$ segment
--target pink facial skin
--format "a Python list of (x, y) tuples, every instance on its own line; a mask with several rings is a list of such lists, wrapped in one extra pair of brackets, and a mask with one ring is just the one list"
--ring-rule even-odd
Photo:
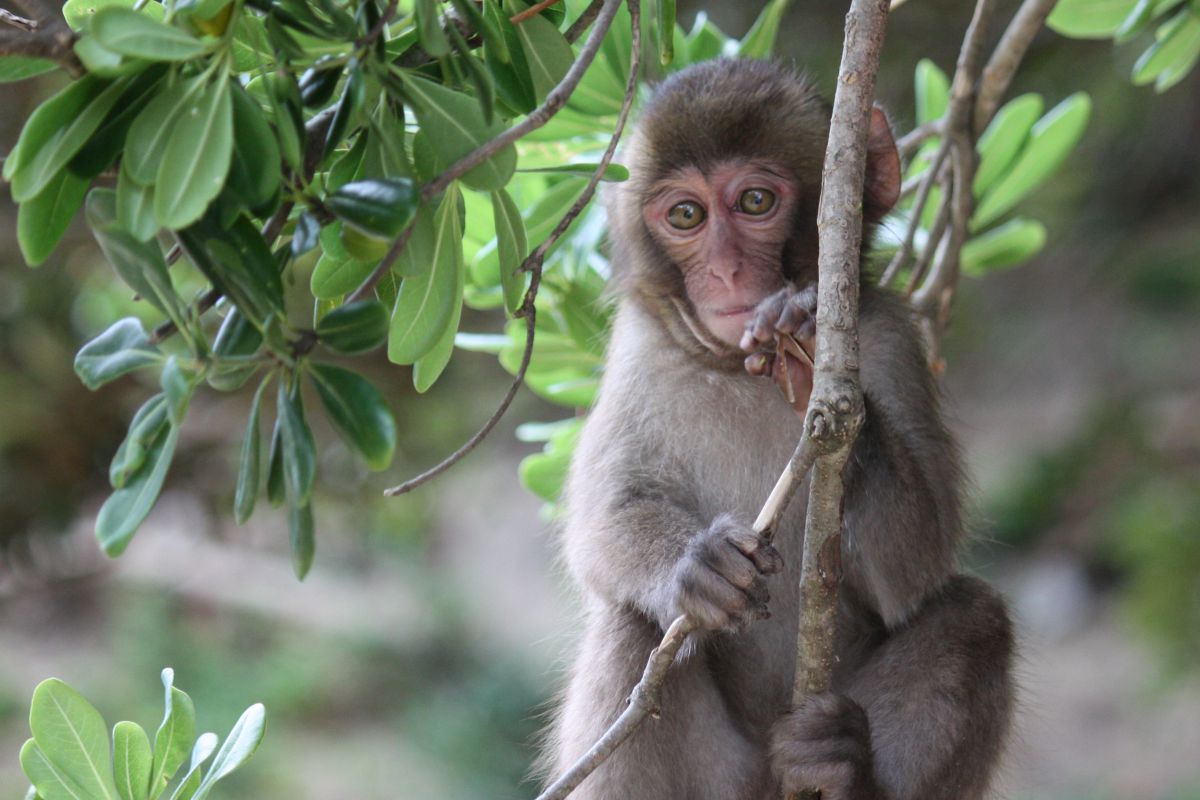
[[(642, 211), (648, 229), (682, 271), (686, 292), (702, 324), (720, 341), (736, 347), (758, 303), (785, 284), (780, 267), (781, 252), (791, 228), (796, 195), (793, 181), (772, 165), (739, 161), (724, 163), (707, 174), (692, 166), (664, 178)], [(688, 201), (703, 209), (703, 219), (693, 227), (680, 230), (667, 219), (672, 209)], [(767, 190), (775, 196), (774, 204), (762, 214), (747, 213), (740, 205), (744, 192), (753, 189)]]

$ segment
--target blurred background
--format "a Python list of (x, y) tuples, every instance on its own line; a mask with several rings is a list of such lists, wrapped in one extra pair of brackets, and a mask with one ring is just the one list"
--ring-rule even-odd
[[(483, 447), (447, 475), (406, 498), (384, 500), (378, 490), (436, 462), (474, 431), (498, 401), (509, 379), (492, 356), (458, 351), (446, 376), (425, 397), (414, 394), (408, 372), (379, 358), (373, 382), (387, 388), (400, 422), (400, 456), (388, 475), (369, 475), (327, 431), (320, 431), (318, 559), (303, 585), (291, 576), (284, 515), (265, 508), (240, 529), (231, 520), (232, 477), (248, 396), (198, 395), (163, 497), (124, 556), (108, 562), (91, 536), (94, 515), (107, 493), (107, 464), (146, 389), (130, 377), (90, 394), (71, 371), (73, 354), (130, 303), (80, 222), (48, 263), (34, 272), (22, 264), (15, 242), (15, 207), (0, 199), (0, 797), (22, 797), (26, 784), (17, 763), (32, 688), (48, 675), (67, 680), (97, 704), (110, 723), (126, 717), (152, 729), (161, 714), (160, 667), (174, 666), (177, 684), (196, 700), (201, 729), (225, 733), (245, 706), (262, 700), (270, 717), (267, 739), (252, 762), (217, 791), (227, 798), (521, 798), (536, 793), (525, 779), (541, 717), (556, 687), (575, 626), (576, 601), (555, 561), (553, 526), (517, 480), (516, 463), (536, 447), (515, 441), (516, 423), (562, 416), (525, 391)], [(1020, 619), (1022, 708), (997, 796), (1009, 798), (1200, 798), (1200, 224), (1200, 71), (1160, 97), (1127, 81), (1140, 47), (1071, 41), (1044, 31), (1030, 53), (1013, 90), (1043, 92), (1049, 105), (1081, 88), (1096, 102), (1089, 130), (1065, 167), (1029, 201), (1028, 211), (1050, 227), (1050, 244), (1033, 263), (981, 280), (964, 279), (946, 349), (945, 392), (974, 477), (972, 568), (998, 584)], [(892, 18), (878, 93), (902, 133), (912, 125), (912, 67), (924, 56), (951, 72), (972, 5), (958, 0), (910, 0)], [(831, 89), (842, 39), (843, 3), (796, 3), (787, 16), (778, 48)], [(10, 148), (26, 115), (61, 79), (0, 85), (0, 149)], [(679, 2), (685, 29), (701, 7), (726, 32), (739, 37), (750, 25), (759, 4)], [(498, 316), (467, 313), (464, 330), (498, 332)]]

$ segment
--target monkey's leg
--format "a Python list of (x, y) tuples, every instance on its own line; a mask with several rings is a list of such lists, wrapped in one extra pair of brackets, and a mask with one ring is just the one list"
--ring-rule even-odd
[[(573, 792), (572, 800), (740, 800), (757, 796), (767, 779), (765, 758), (760, 747), (753, 746), (733, 723), (702, 653), (695, 653), (672, 667), (663, 687), (661, 718), (646, 720), (619, 749)], [(562, 773), (590, 748), (625, 707), (630, 691), (640, 678), (649, 652), (660, 642), (661, 630), (631, 611), (606, 609), (592, 612), (554, 732), (552, 778)]]
[(885, 796), (893, 800), (974, 800), (983, 796), (1004, 744), (1014, 702), (1011, 669), (1013, 642), (1011, 626), (1004, 603), (987, 584), (972, 577), (954, 576), (906, 623), (893, 630), (875, 652), (839, 688), (867, 712), (875, 777)]

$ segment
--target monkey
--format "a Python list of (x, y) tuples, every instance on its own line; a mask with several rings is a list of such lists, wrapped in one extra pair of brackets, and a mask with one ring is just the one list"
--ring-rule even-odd
[[(956, 555), (963, 540), (962, 469), (916, 329), (905, 302), (863, 278), (860, 290), (860, 373), (866, 416), (843, 473), (842, 578), (838, 604), (832, 688), (791, 708), (806, 490), (799, 491), (769, 542), (750, 525), (800, 438), (812, 380), (811, 366), (763, 352), (779, 331), (812, 350), (816, 314), (817, 208), (831, 109), (806, 76), (770, 61), (722, 59), (687, 67), (664, 80), (645, 105), (624, 154), (630, 177), (607, 198), (616, 311), (599, 395), (581, 433), (565, 485), (561, 556), (582, 594), (584, 629), (543, 749), (542, 769), (552, 776), (569, 769), (622, 711), (649, 655), (673, 619), (687, 613), (697, 625), (672, 667), (662, 691), (661, 718), (645, 724), (573, 792), (578, 800), (768, 800), (813, 787), (824, 800), (970, 800), (983, 796), (1004, 744), (1013, 706), (1013, 632), (1004, 601), (985, 582), (958, 572)], [(886, 116), (872, 111), (863, 197), (864, 241), (899, 197), (900, 161)], [(790, 382), (792, 403), (778, 389)]]

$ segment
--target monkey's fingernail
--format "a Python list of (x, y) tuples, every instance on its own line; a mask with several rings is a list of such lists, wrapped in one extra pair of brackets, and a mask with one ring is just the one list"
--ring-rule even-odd
[(743, 335), (739, 342), (739, 347), (744, 350), (748, 351), (754, 349), (756, 342), (751, 331), (747, 330)]
[(770, 363), (766, 354), (762, 353), (754, 353), (747, 357), (744, 363), (746, 371), (752, 375), (759, 376), (767, 374), (770, 368)]

